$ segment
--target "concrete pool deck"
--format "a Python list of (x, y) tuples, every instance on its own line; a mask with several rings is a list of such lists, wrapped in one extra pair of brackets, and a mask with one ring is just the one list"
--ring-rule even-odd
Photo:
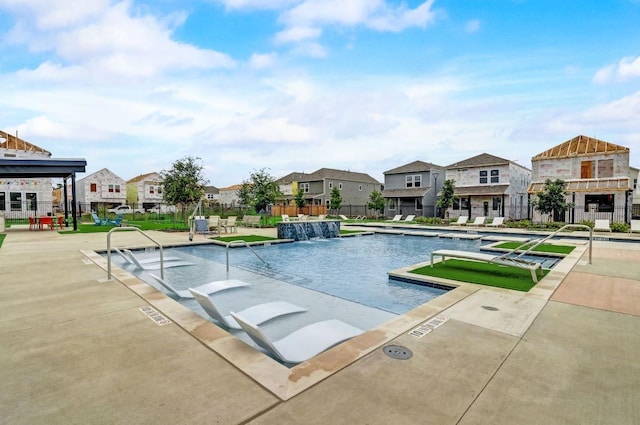
[[(106, 248), (106, 234), (60, 235), (56, 232), (33, 232), (9, 229), (0, 253), (1, 310), (0, 331), (0, 367), (3, 372), (0, 387), (1, 424), (203, 424), (321, 424), (332, 423), (375, 424), (631, 424), (640, 422), (640, 332), (640, 244), (595, 241), (591, 265), (585, 253), (556, 283), (548, 284), (545, 278), (532, 296), (486, 288), (470, 288), (451, 305), (439, 301), (403, 325), (409, 328), (437, 313), (449, 319), (421, 339), (405, 331), (388, 342), (408, 348), (415, 354), (408, 360), (394, 360), (376, 348), (284, 400), (274, 389), (263, 385), (202, 342), (208, 338), (240, 350), (235, 362), (256, 364), (254, 353), (223, 336), (209, 334), (218, 328), (208, 325), (199, 339), (184, 328), (198, 319), (182, 312), (158, 310), (171, 318), (172, 324), (160, 326), (140, 312), (158, 293), (122, 275), (123, 283), (105, 280), (106, 272), (85, 253)], [(184, 244), (189, 242), (185, 233), (151, 233), (164, 244)], [(117, 235), (118, 243), (141, 244), (141, 236), (122, 232)], [(291, 378), (301, 381), (323, 371), (309, 367)], [(238, 232), (269, 234), (273, 229), (242, 229)], [(336, 356), (328, 355), (319, 364), (329, 367)], [(157, 298), (158, 306), (172, 308), (165, 298)]]

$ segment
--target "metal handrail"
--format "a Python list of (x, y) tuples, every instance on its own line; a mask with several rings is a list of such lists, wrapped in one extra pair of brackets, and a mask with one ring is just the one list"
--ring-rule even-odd
[[(567, 224), (562, 227), (544, 238), (539, 239), (525, 250), (520, 253), (513, 260), (518, 260), (538, 246), (546, 241), (551, 239), (559, 233), (565, 229), (570, 228), (581, 228), (589, 230), (589, 264), (592, 264), (592, 251), (593, 229), (589, 226), (581, 224)], [(517, 251), (522, 247), (527, 245), (531, 243), (530, 240), (529, 242), (525, 242), (511, 251), (503, 255), (502, 257), (507, 257)]]
[(226, 268), (227, 274), (229, 271), (229, 247), (235, 245), (240, 244), (247, 247), (252, 252), (257, 256), (256, 257), (260, 259), (263, 263), (268, 265), (268, 263), (244, 240), (237, 240), (229, 242), (226, 245)]
[(195, 222), (194, 217), (196, 216), (196, 212), (200, 211), (201, 209), (202, 204), (203, 200), (201, 198), (196, 205), (193, 212), (192, 213), (188, 218), (189, 232), (189, 240), (192, 241), (195, 234)]
[(126, 227), (115, 227), (108, 232), (107, 239), (107, 250), (108, 272), (108, 280), (111, 280), (112, 276), (111, 269), (111, 234), (116, 231), (133, 230), (137, 231), (150, 240), (159, 247), (160, 253), (160, 270), (161, 278), (164, 279), (163, 254), (163, 246), (157, 241), (140, 229), (132, 226)]

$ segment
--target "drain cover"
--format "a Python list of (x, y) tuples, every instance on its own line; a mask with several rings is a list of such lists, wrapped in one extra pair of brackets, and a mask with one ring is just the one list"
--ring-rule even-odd
[(383, 348), (383, 352), (390, 357), (395, 359), (402, 360), (410, 359), (413, 355), (412, 351), (408, 348), (396, 345), (388, 345)]
[(483, 305), (482, 308), (489, 311), (498, 311), (498, 308), (491, 306), (489, 306)]

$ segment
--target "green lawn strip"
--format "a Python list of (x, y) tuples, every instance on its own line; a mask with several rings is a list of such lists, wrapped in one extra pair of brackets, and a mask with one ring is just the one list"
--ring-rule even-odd
[[(447, 259), (446, 262), (441, 262), (435, 263), (433, 269), (430, 265), (411, 270), (410, 273), (441, 278), (502, 288), (528, 292), (535, 284), (532, 280), (530, 271), (518, 268), (474, 261), (469, 261), (454, 259)], [(549, 270), (543, 270), (543, 275), (547, 274)]]
[(360, 230), (345, 230), (341, 229), (340, 232), (340, 234), (349, 234), (360, 233), (364, 233), (364, 231)]
[[(123, 222), (123, 227), (132, 226), (139, 228), (142, 230), (175, 230), (188, 231), (188, 228), (180, 223), (161, 223), (142, 221), (137, 221), (135, 222), (132, 221), (128, 222)], [(79, 223), (77, 231), (69, 230), (60, 231), (59, 233), (63, 234), (92, 233), (107, 232), (115, 226), (102, 225), (104, 226), (99, 226), (92, 224), (85, 224)]]
[[(541, 244), (534, 248), (531, 252), (541, 252), (561, 254), (569, 254), (576, 248), (573, 246), (563, 245), (545, 244)], [(521, 247), (519, 246), (523, 244), (519, 242), (505, 242), (498, 245), (493, 246), (496, 248), (511, 250), (515, 249), (520, 247), (520, 250), (525, 250), (529, 248), (533, 244), (529, 243)]]
[(6, 234), (0, 234), (0, 247), (1, 247), (4, 240), (6, 236)]
[(239, 236), (228, 236), (212, 238), (212, 239), (221, 241), (226, 242), (230, 242), (240, 240), (247, 242), (253, 242), (272, 241), (277, 240), (277, 238), (255, 235), (246, 235), (242, 236), (238, 235)]

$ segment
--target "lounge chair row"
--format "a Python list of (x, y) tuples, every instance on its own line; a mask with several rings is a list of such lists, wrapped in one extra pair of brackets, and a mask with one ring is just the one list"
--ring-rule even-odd
[(456, 221), (451, 223), (452, 226), (476, 226), (499, 227), (504, 227), (504, 217), (494, 217), (491, 223), (486, 223), (487, 217), (483, 216), (479, 216), (475, 218), (473, 222), (469, 222), (469, 216), (460, 216)]
[(401, 214), (397, 215), (396, 215), (390, 220), (387, 221), (394, 222), (407, 222), (414, 221), (415, 219), (415, 215), (408, 215), (403, 219), (402, 220), (403, 215)]
[(285, 363), (296, 364), (304, 361), (344, 341), (362, 333), (362, 330), (338, 320), (328, 320), (314, 323), (303, 327), (276, 341), (271, 341), (259, 326), (264, 323), (271, 320), (292, 314), (303, 313), (306, 309), (284, 301), (275, 301), (254, 305), (236, 312), (223, 313), (216, 304), (213, 295), (225, 291), (249, 287), (249, 283), (234, 279), (210, 282), (184, 291), (176, 288), (165, 280), (154, 274), (150, 274), (160, 285), (172, 294), (181, 298), (193, 298), (210, 318), (230, 329), (241, 329), (260, 347), (276, 358)]

